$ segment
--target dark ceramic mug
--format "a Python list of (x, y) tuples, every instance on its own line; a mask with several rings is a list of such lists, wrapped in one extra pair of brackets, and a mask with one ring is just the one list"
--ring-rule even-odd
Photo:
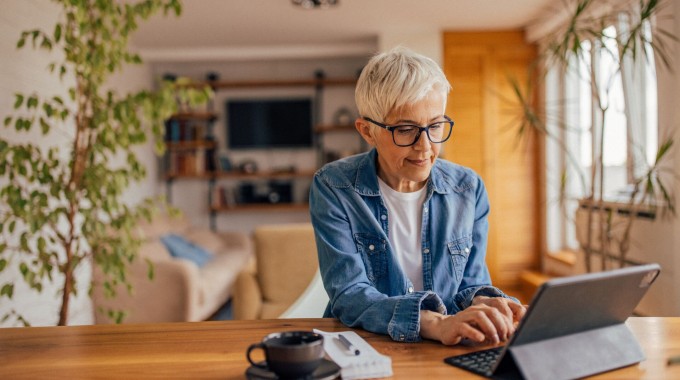
[[(302, 378), (311, 374), (321, 363), (324, 357), (323, 336), (314, 332), (306, 331), (289, 331), (269, 334), (259, 343), (252, 344), (248, 347), (246, 356), (248, 360), (252, 365), (266, 370), (270, 370), (282, 378)], [(264, 351), (266, 362), (258, 363), (254, 362), (251, 358), (251, 352), (256, 349), (261, 349)]]

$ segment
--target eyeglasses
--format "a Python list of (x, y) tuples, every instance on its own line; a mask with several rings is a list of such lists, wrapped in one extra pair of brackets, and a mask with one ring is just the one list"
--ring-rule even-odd
[(423, 131), (425, 132), (429, 140), (433, 143), (442, 143), (448, 140), (451, 134), (454, 123), (452, 119), (444, 114), (445, 121), (434, 122), (426, 127), (421, 127), (416, 125), (406, 124), (390, 126), (373, 120), (367, 117), (361, 117), (365, 120), (389, 131), (392, 133), (393, 141), (397, 146), (406, 147), (413, 145), (418, 141)]

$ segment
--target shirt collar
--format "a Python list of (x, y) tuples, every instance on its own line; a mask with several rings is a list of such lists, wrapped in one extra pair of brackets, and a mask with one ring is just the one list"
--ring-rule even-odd
[[(354, 187), (356, 192), (362, 195), (369, 196), (378, 196), (380, 194), (377, 176), (377, 168), (376, 164), (377, 158), (377, 151), (374, 147), (360, 161), (358, 165), (356, 177), (354, 183)], [(428, 183), (428, 195), (432, 191), (443, 194), (448, 193), (454, 186), (447, 181), (447, 176), (442, 175), (442, 167), (438, 158), (433, 165)]]

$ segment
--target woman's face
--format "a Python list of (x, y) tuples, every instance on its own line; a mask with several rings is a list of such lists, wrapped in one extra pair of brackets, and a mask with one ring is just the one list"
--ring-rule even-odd
[[(372, 135), (369, 131), (370, 125), (366, 120), (358, 119), (356, 124), (359, 131), (369, 144), (375, 146), (378, 153), (378, 176), (394, 190), (402, 192), (411, 192), (419, 190), (425, 185), (435, 161), (441, 149), (441, 144), (431, 143), (424, 131), (416, 143), (407, 147), (399, 147), (393, 141), (392, 132), (376, 126), (376, 130)], [(385, 120), (376, 120), (387, 125), (412, 124), (424, 127), (443, 119), (445, 104), (445, 99), (439, 91), (432, 91), (422, 100), (414, 104), (404, 106), (391, 112)]]

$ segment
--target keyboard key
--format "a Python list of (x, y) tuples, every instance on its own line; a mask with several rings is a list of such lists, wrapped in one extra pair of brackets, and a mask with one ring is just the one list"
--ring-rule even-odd
[(491, 349), (480, 351), (478, 351), (462, 355), (450, 357), (445, 359), (445, 362), (454, 366), (485, 376), (491, 376), (491, 371), (499, 357), (503, 347), (496, 347)]

